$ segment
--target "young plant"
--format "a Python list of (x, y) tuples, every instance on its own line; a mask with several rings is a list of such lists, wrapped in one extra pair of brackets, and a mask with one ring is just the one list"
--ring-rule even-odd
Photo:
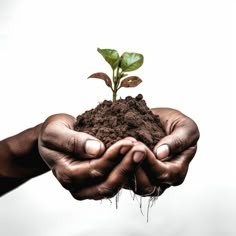
[(135, 76), (128, 76), (127, 72), (130, 72), (136, 70), (142, 66), (143, 62), (144, 59), (142, 54), (130, 52), (124, 52), (120, 57), (117, 51), (113, 49), (102, 49), (98, 48), (97, 50), (109, 64), (111, 66), (112, 70), (112, 79), (105, 73), (101, 72), (95, 73), (89, 76), (88, 78), (95, 78), (104, 80), (106, 84), (112, 91), (113, 96), (112, 97), (112, 101), (115, 102), (117, 97), (117, 93), (120, 88), (124, 87), (128, 88), (129, 87), (135, 87), (141, 83), (142, 81), (139, 77)]

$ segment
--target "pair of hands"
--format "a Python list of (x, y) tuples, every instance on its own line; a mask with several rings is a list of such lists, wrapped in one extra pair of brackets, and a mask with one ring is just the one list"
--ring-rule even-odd
[(197, 142), (199, 138), (199, 131), (197, 125), (193, 120), (176, 110), (168, 108), (157, 108), (152, 110), (154, 114), (158, 114), (164, 130), (167, 135), (151, 150), (147, 146), (131, 137), (128, 137), (119, 141), (106, 150), (102, 142), (89, 134), (74, 131), (75, 118), (66, 114), (61, 114), (50, 116), (44, 123), (42, 127), (38, 143), (39, 151), (41, 156), (63, 187), (69, 190), (73, 197), (78, 200), (91, 199), (100, 199), (113, 197), (122, 188), (127, 188), (132, 190), (137, 194), (143, 196), (156, 196), (160, 195), (169, 187), (181, 184), (184, 180), (187, 173), (189, 164), (195, 155), (197, 148)]

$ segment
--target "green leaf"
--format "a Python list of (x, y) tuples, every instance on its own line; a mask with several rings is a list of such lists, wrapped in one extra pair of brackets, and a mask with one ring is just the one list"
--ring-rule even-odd
[(107, 74), (100, 72), (96, 73), (95, 73), (89, 76), (88, 78), (95, 78), (104, 80), (107, 86), (111, 88), (112, 88), (112, 83), (110, 78)]
[(134, 53), (125, 52), (121, 57), (121, 64), (120, 66), (123, 72), (128, 72), (136, 70), (140, 67), (142, 66), (143, 62), (144, 59), (142, 54)]
[(119, 63), (119, 55), (117, 51), (112, 49), (103, 49), (97, 48), (97, 51), (103, 56), (105, 60), (109, 63), (113, 70), (116, 69)]
[(120, 87), (127, 87), (125, 88), (131, 87), (135, 87), (139, 85), (142, 81), (139, 77), (135, 76), (130, 76), (126, 78), (121, 82)]

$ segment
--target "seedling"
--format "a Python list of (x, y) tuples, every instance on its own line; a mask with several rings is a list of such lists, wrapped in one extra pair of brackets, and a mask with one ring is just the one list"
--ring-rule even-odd
[[(106, 73), (100, 72), (92, 74), (88, 78), (102, 79), (111, 90), (112, 92), (112, 101), (114, 102), (104, 100), (104, 102), (99, 103), (94, 109), (89, 110), (78, 116), (75, 126), (75, 130), (88, 133), (94, 136), (103, 142), (106, 148), (108, 148), (115, 143), (126, 137), (133, 137), (137, 140), (144, 143), (151, 151), (165, 134), (158, 116), (153, 114), (152, 110), (148, 108), (148, 107), (141, 93), (135, 97), (128, 96), (124, 99), (117, 100), (117, 93), (120, 88), (137, 87), (142, 81), (138, 76), (128, 76), (128, 72), (134, 71), (141, 67), (144, 59), (142, 54), (131, 52), (124, 52), (120, 57), (116, 50), (112, 49), (102, 49), (98, 48), (97, 50), (109, 64), (112, 69), (112, 77), (109, 77)], [(152, 196), (148, 204), (147, 215), (147, 221), (148, 219), (149, 209), (152, 205), (153, 198)], [(119, 199), (119, 194), (116, 195), (116, 207)], [(140, 208), (142, 212), (142, 203), (140, 200)], [(134, 177), (134, 185), (136, 186), (136, 180)]]
[(136, 70), (142, 66), (143, 62), (144, 59), (142, 54), (131, 52), (124, 52), (120, 57), (117, 51), (113, 49), (102, 49), (98, 48), (97, 50), (109, 64), (111, 66), (112, 70), (112, 79), (105, 73), (101, 72), (95, 73), (89, 76), (88, 78), (95, 78), (104, 80), (106, 84), (112, 91), (112, 99), (113, 103), (116, 101), (117, 97), (117, 93), (120, 88), (125, 87), (125, 88), (138, 86), (142, 81), (139, 77), (135, 76), (128, 76), (127, 72), (130, 72)]

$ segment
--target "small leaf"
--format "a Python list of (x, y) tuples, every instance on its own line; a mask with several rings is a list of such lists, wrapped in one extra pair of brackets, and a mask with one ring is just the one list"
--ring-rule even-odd
[(126, 78), (121, 82), (120, 87), (127, 87), (125, 88), (131, 87), (135, 87), (139, 85), (142, 81), (139, 77), (135, 76), (131, 76)]
[(111, 88), (112, 88), (112, 83), (110, 77), (106, 74), (102, 72), (97, 72), (99, 73), (95, 73), (89, 76), (88, 78), (95, 78), (104, 80), (107, 86)]
[(120, 66), (123, 72), (128, 72), (136, 70), (140, 67), (142, 66), (143, 62), (144, 59), (142, 54), (134, 53), (125, 52), (121, 57), (121, 64)]
[(116, 69), (119, 63), (119, 55), (117, 51), (112, 49), (103, 49), (97, 48), (97, 51), (103, 56), (105, 60), (109, 63), (113, 70)]

